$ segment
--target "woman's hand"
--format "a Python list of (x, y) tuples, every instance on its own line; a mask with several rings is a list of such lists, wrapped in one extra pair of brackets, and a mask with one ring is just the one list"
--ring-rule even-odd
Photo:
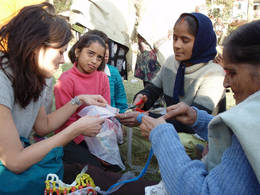
[(92, 137), (97, 135), (99, 133), (103, 123), (104, 123), (105, 119), (98, 116), (89, 116), (85, 115), (87, 116), (82, 117), (72, 124), (76, 125), (76, 129), (83, 135)]
[(135, 127), (141, 124), (139, 122), (138, 124), (137, 117), (140, 113), (140, 112), (135, 111), (131, 111), (129, 112), (124, 113), (120, 114), (117, 114), (116, 117), (117, 118), (120, 120), (120, 123), (126, 126), (131, 127)]
[(166, 120), (168, 119), (177, 120), (186, 125), (193, 125), (195, 122), (197, 118), (197, 114), (196, 112), (193, 108), (182, 102), (179, 103), (174, 105), (173, 105), (167, 108), (167, 113), (162, 117)]
[[(140, 94), (138, 94), (135, 99), (133, 103), (133, 104), (138, 106), (136, 107), (142, 109), (143, 108), (145, 103), (146, 103), (148, 99), (146, 95)], [(142, 99), (142, 104), (137, 104), (141, 101)]]
[(105, 107), (107, 105), (107, 101), (100, 95), (80, 95), (78, 96), (77, 96), (81, 102), (87, 105), (93, 105)]
[(167, 123), (166, 122), (163, 117), (157, 118), (157, 119), (147, 116), (143, 116), (142, 119), (142, 124), (140, 126), (142, 135), (145, 137), (149, 138), (150, 133), (152, 129), (153, 129), (157, 126), (161, 124)]

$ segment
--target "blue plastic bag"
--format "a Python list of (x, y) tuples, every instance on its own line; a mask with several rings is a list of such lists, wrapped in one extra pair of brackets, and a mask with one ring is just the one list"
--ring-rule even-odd
[[(39, 195), (44, 194), (46, 176), (50, 173), (54, 173), (58, 175), (62, 180), (63, 176), (63, 164), (62, 160), (63, 152), (63, 147), (56, 147), (49, 152), (42, 160), (28, 169), (24, 172), (20, 174), (16, 174), (10, 171), (0, 162), (0, 195), (13, 195), (22, 194)], [(28, 140), (21, 138), (22, 141), (28, 146)]]

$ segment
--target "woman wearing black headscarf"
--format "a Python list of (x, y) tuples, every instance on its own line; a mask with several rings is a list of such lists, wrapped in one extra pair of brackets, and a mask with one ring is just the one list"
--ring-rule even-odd
[[(232, 194), (241, 195), (251, 195), (260, 194), (260, 143), (259, 139), (260, 135), (260, 119), (259, 115), (260, 107), (260, 59), (259, 55), (260, 47), (260, 19), (253, 22), (243, 25), (231, 33), (224, 42), (223, 55), (223, 67), (226, 73), (223, 84), (225, 88), (231, 88), (234, 94), (233, 96), (237, 105), (226, 111), (214, 117), (206, 112), (195, 107), (191, 107), (182, 102), (167, 108), (167, 114), (157, 119), (146, 116), (143, 117), (141, 126), (142, 134), (148, 137), (151, 142), (153, 151), (158, 161), (162, 178), (169, 194), (216, 195), (228, 195)], [(165, 118), (173, 118), (193, 127), (198, 134), (205, 139), (208, 139), (209, 146), (207, 155), (200, 161), (190, 159), (185, 152), (178, 135), (172, 125), (165, 122)]]
[[(221, 66), (212, 61), (216, 55), (216, 36), (210, 19), (206, 16), (200, 13), (184, 13), (179, 18), (174, 25), (173, 42), (174, 55), (170, 56), (166, 61), (165, 65), (161, 67), (160, 71), (149, 86), (137, 93), (134, 102), (135, 105), (141, 98), (146, 103), (142, 105), (144, 110), (148, 110), (160, 96), (164, 96), (165, 101), (167, 106), (175, 104), (179, 102), (184, 102), (189, 105), (192, 105), (211, 113), (223, 96), (224, 88), (222, 85), (224, 78), (224, 72)], [(119, 116), (121, 123), (128, 126), (137, 126), (135, 111)], [(178, 131), (191, 133), (194, 131), (189, 127), (184, 125), (176, 121), (171, 121), (175, 126)]]

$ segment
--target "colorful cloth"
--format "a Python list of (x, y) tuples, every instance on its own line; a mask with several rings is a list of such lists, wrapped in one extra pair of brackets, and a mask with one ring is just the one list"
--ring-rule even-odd
[(123, 77), (126, 81), (128, 77), (127, 72), (127, 66), (128, 62), (126, 58), (126, 55), (129, 49), (129, 48), (124, 45), (121, 44), (110, 39), (109, 42), (109, 48), (110, 54), (108, 63), (113, 66), (116, 67), (122, 77)]
[(150, 81), (154, 78), (156, 74), (160, 69), (160, 65), (157, 60), (156, 54), (153, 49), (149, 51), (147, 50), (142, 51), (144, 52), (139, 52), (137, 56), (136, 66), (135, 67), (134, 76), (144, 81)]

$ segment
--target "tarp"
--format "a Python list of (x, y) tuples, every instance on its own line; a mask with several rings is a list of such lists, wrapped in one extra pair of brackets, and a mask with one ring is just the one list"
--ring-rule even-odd
[[(0, 0), (0, 28), (16, 15), (21, 9), (25, 6), (36, 4), (43, 2), (43, 0), (6, 0)], [(1, 51), (3, 51), (4, 50), (6, 46), (6, 42), (3, 42), (3, 48), (1, 45), (0, 50)]]
[(125, 46), (129, 48), (126, 58), (128, 65), (132, 66), (132, 55), (133, 57), (132, 48), (132, 40), (135, 35), (133, 35), (135, 26), (136, 18), (136, 11), (135, 6), (133, 0), (72, 0), (70, 20), (71, 24), (79, 23), (89, 29), (95, 29), (100, 30), (107, 34), (110, 39)]
[[(72, 0), (71, 15), (70, 19), (72, 24), (79, 23), (88, 28), (89, 29), (97, 29), (106, 33), (109, 38), (128, 47), (129, 51), (127, 57), (128, 64), (133, 65), (132, 60), (133, 56), (136, 54), (137, 44), (137, 35), (138, 33), (145, 38), (145, 39), (152, 47), (156, 45), (159, 52), (157, 54), (159, 63), (162, 65), (168, 56), (173, 53), (172, 44), (172, 31), (174, 23), (181, 13), (186, 12), (194, 12), (196, 7), (206, 2), (203, 0), (184, 0), (180, 1), (174, 0), (99, 0)], [(167, 40), (168, 34), (170, 38)]]
[(79, 23), (83, 25), (89, 29), (97, 29), (102, 31), (106, 33), (109, 38), (119, 43), (128, 47), (130, 46), (130, 42), (131, 36), (134, 31), (134, 27), (136, 19), (136, 16), (134, 4), (132, 0), (87, 0), (89, 1), (83, 0), (73, 0), (71, 7), (72, 14), (70, 18), (72, 23)]
[(156, 46), (158, 50), (157, 56), (160, 64), (164, 64), (164, 62), (168, 56), (173, 54), (172, 39), (167, 40), (168, 35), (172, 38), (172, 32), (175, 21), (177, 20), (181, 13), (186, 12), (194, 12), (198, 1), (194, 0), (183, 0), (179, 1), (175, 0), (142, 0), (138, 21), (137, 32), (152, 46)]
[(0, 27), (7, 22), (18, 13), (20, 9), (24, 7), (24, 6), (31, 5), (43, 2), (43, 0), (0, 0)]

